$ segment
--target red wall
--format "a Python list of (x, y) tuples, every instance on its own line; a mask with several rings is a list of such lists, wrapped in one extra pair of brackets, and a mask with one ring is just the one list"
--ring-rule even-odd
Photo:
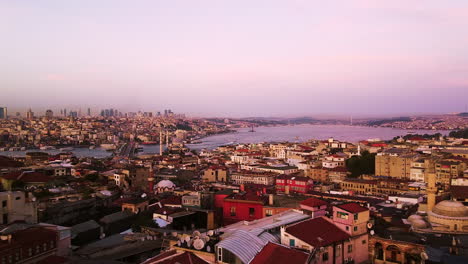
[[(223, 218), (224, 224), (231, 224), (237, 222), (246, 220), (249, 221), (257, 219), (261, 219), (263, 216), (263, 204), (259, 204), (258, 202), (251, 202), (245, 201), (239, 202), (235, 201), (225, 200), (223, 208)], [(236, 207), (236, 216), (231, 216), (231, 207)], [(249, 212), (249, 208), (254, 208), (254, 215), (250, 216)]]

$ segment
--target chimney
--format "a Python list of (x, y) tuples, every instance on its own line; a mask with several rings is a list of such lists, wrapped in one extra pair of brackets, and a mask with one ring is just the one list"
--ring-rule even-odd
[(269, 204), (271, 207), (274, 203), (274, 198), (273, 194), (269, 194)]

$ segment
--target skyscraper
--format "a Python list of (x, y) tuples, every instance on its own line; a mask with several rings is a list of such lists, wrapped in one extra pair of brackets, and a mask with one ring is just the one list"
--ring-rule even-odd
[(6, 119), (7, 117), (7, 107), (0, 107), (0, 119)]
[(46, 111), (45, 116), (48, 118), (52, 118), (53, 116), (53, 111), (49, 109), (47, 110)]
[(89, 107), (87, 110), (87, 115), (90, 116), (91, 116), (91, 110)]
[(32, 112), (31, 108), (27, 111), (26, 115), (27, 119), (31, 120), (32, 119), (34, 118), (34, 112)]

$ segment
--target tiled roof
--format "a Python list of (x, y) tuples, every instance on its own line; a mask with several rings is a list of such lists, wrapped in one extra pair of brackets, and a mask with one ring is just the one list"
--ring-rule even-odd
[(342, 209), (348, 212), (354, 213), (358, 213), (363, 212), (368, 210), (367, 208), (363, 207), (356, 203), (346, 203), (348, 204), (337, 205), (335, 206)]
[(450, 189), (450, 191), (453, 197), (457, 199), (468, 199), (468, 186), (451, 186)]
[(329, 204), (325, 201), (312, 197), (310, 198), (305, 200), (300, 203), (302, 205), (308, 206), (311, 207), (319, 207), (324, 205), (328, 205)]
[(285, 263), (292, 264), (305, 264), (307, 260), (309, 255), (305, 252), (289, 248), (285, 246), (270, 242), (264, 246), (262, 250), (255, 256), (249, 264), (262, 264), (266, 263), (271, 264), (281, 264)]
[(323, 217), (312, 219), (301, 222), (288, 227), (284, 230), (289, 234), (301, 240), (314, 247), (320, 247), (329, 245), (333, 243), (342, 241), (351, 238), (348, 234), (339, 228), (328, 220)]
[(51, 180), (51, 177), (39, 172), (29, 172), (16, 171), (9, 173), (2, 176), (1, 177), (7, 180), (21, 180), (22, 182), (29, 183), (43, 182), (47, 182)]

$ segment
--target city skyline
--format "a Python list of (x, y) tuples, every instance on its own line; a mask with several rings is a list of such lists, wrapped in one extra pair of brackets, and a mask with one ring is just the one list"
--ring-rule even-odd
[(1, 9), (7, 11), (0, 17), (0, 32), (6, 39), (0, 64), (4, 76), (1, 86), (1, 105), (8, 107), (9, 113), (24, 112), (30, 107), (39, 111), (64, 108), (86, 111), (89, 106), (95, 111), (105, 108), (116, 108), (122, 111), (156, 111), (171, 109), (196, 116), (293, 116), (323, 114), (355, 114), (396, 115), (404, 113), (447, 113), (465, 111), (468, 94), (468, 3), (461, 1), (427, 1), (423, 3), (399, 1), (377, 4), (371, 1), (323, 2), (298, 0), (258, 2), (180, 1), (162, 2), (144, 1), (139, 4), (110, 1), (82, 1), (78, 3), (49, 1), (33, 2), (19, 2), (7, 1), (0, 3)]

